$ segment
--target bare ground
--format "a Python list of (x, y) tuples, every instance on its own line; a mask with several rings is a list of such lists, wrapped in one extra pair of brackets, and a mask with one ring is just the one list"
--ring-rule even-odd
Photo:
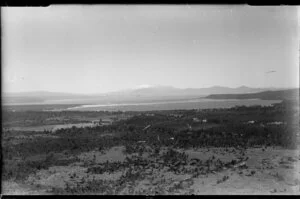
[[(141, 157), (152, 161), (151, 165), (142, 168), (141, 179), (137, 180), (133, 183), (127, 183), (118, 194), (148, 194), (150, 189), (150, 193), (181, 194), (203, 194), (207, 195), (214, 194), (291, 194), (300, 195), (300, 155), (299, 150), (290, 150), (270, 147), (268, 148), (254, 148), (243, 150), (239, 150), (232, 148), (189, 149), (189, 150), (178, 149), (178, 151), (184, 151), (188, 156), (188, 162), (197, 159), (203, 162), (218, 159), (222, 161), (227, 162), (248, 157), (248, 159), (235, 166), (225, 166), (220, 170), (214, 170), (214, 168), (210, 168), (211, 172), (201, 172), (197, 175), (188, 171), (193, 166), (189, 165), (177, 167), (182, 172), (170, 171), (171, 165), (167, 165), (160, 159), (151, 156), (146, 152)], [(66, 166), (55, 166), (51, 167), (46, 170), (41, 170), (29, 176), (25, 183), (21, 184), (11, 181), (7, 181), (2, 183), (3, 194), (29, 195), (42, 194), (52, 194), (51, 189), (56, 188), (64, 189), (66, 185), (71, 186), (77, 184), (84, 184), (94, 180), (105, 180), (109, 182), (116, 182), (129, 168), (124, 168), (110, 173), (106, 172), (100, 174), (88, 172), (88, 169), (96, 165), (107, 162), (124, 162), (127, 158), (137, 154), (123, 154), (124, 147), (120, 146), (104, 151), (92, 151), (78, 155), (79, 161)], [(161, 153), (166, 149), (162, 148)], [(97, 192), (89, 194), (99, 194)]]

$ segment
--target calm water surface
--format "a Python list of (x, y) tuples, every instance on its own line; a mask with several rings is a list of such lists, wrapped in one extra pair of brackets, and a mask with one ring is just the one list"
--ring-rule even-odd
[(236, 106), (251, 106), (256, 105), (269, 106), (275, 103), (281, 102), (281, 100), (262, 100), (258, 99), (236, 100), (221, 100), (201, 99), (197, 99), (197, 100), (175, 101), (156, 102), (150, 103), (134, 103), (104, 104), (84, 105), (72, 107), (63, 110), (76, 111), (140, 111), (163, 110), (169, 110), (190, 109), (201, 109), (224, 108), (230, 108)]

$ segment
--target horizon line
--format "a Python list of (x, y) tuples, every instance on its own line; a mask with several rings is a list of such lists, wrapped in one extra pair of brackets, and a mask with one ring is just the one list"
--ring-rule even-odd
[(296, 86), (278, 87), (254, 87), (242, 85), (242, 86), (233, 87), (216, 85), (212, 86), (204, 87), (190, 87), (180, 88), (172, 86), (166, 85), (155, 85), (145, 88), (137, 88), (139, 87), (121, 89), (113, 91), (102, 92), (84, 93), (67, 92), (63, 91), (59, 91), (41, 90), (34, 90), (24, 91), (2, 92), (3, 95), (3, 93), (7, 94), (11, 94), (30, 93), (36, 93), (40, 92), (55, 93), (65, 94), (84, 95), (90, 95), (103, 94), (107, 94), (117, 92), (122, 92), (130, 90), (134, 90), (151, 88), (156, 87), (170, 87), (172, 88), (184, 90), (185, 89), (202, 89), (218, 87), (228, 88), (233, 89), (237, 89), (243, 87), (255, 89), (300, 89), (300, 86)]

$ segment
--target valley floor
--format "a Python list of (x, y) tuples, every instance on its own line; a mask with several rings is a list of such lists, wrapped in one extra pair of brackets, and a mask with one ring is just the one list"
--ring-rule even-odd
[[(2, 140), (2, 195), (58, 195), (62, 194), (125, 195), (186, 195), (235, 194), (260, 195), (279, 194), (300, 195), (300, 151), (297, 147), (300, 143), (299, 110), (289, 104), (281, 103), (270, 107), (255, 106), (251, 107), (236, 107), (227, 109), (150, 111), (146, 112), (68, 112), (22, 111), (3, 111), (3, 119)], [(92, 125), (95, 121), (104, 125), (86, 126), (81, 124), (88, 122)], [(45, 126), (52, 126), (49, 130), (44, 130)], [(52, 129), (55, 124), (58, 128)]]

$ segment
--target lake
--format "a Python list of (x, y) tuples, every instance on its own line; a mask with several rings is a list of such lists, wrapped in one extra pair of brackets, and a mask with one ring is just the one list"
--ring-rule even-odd
[(234, 100), (226, 100), (204, 99), (195, 99), (197, 100), (174, 101), (153, 102), (151, 103), (129, 103), (107, 104), (94, 104), (82, 105), (59, 110), (78, 111), (141, 111), (164, 110), (170, 110), (191, 109), (202, 109), (225, 108), (229, 108), (237, 106), (255, 106), (253, 105), (269, 106), (275, 103), (280, 103), (282, 100), (266, 100), (256, 99)]

